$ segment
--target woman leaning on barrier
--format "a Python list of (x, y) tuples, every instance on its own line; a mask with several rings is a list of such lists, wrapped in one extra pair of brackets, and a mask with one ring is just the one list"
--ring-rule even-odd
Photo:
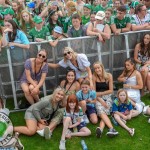
[(22, 90), (24, 91), (25, 96), (27, 100), (30, 104), (34, 104), (35, 102), (39, 101), (39, 94), (40, 88), (43, 84), (45, 80), (46, 76), (48, 72), (47, 55), (46, 51), (45, 49), (41, 49), (38, 53), (36, 58), (31, 58), (26, 60), (24, 67), (25, 69), (23, 74), (20, 80)]
[(51, 138), (52, 132), (61, 121), (63, 118), (63, 116), (64, 108), (66, 104), (65, 91), (63, 88), (59, 87), (54, 90), (53, 94), (42, 98), (41, 99), (40, 101), (36, 103), (31, 106), (26, 110), (25, 115), (26, 126), (20, 126), (14, 127), (14, 132), (15, 130), (16, 134), (24, 134), (30, 136), (34, 135), (36, 132), (36, 130), (38, 134), (46, 138), (47, 139)]
[(69, 67), (74, 70), (75, 70), (76, 75), (76, 79), (81, 83), (83, 79), (88, 79), (90, 82), (90, 86), (92, 90), (93, 88), (92, 75), (90, 67), (90, 62), (88, 60), (87, 56), (84, 54), (79, 54), (75, 52), (74, 51), (73, 49), (69, 47), (65, 47), (63, 52), (64, 56), (64, 58), (56, 64), (50, 63), (48, 63), (49, 67), (53, 68), (57, 68), (61, 66), (65, 68)]
[(140, 43), (136, 44), (134, 51), (134, 59), (136, 62), (136, 66), (138, 71), (140, 71), (142, 76), (143, 82), (143, 86), (142, 95), (144, 94), (144, 90), (146, 86), (148, 90), (150, 93), (150, 34), (147, 33), (147, 35), (146, 33)]

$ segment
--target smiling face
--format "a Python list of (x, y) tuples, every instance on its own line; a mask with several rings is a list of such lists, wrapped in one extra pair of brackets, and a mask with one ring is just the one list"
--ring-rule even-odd
[(47, 55), (46, 51), (42, 50), (37, 54), (37, 61), (42, 62), (43, 62), (47, 59)]
[(63, 100), (64, 96), (64, 92), (61, 90), (60, 90), (56, 93), (55, 97), (55, 101), (58, 102), (62, 100)]
[(94, 67), (93, 65), (95, 73), (100, 76), (104, 73), (103, 72), (101, 65), (100, 67), (100, 64), (94, 64)]
[(71, 83), (75, 80), (75, 73), (72, 71), (70, 71), (68, 72), (66, 77), (68, 82)]
[(18, 5), (17, 3), (13, 2), (12, 3), (12, 7), (14, 11), (17, 11), (19, 6)]
[(85, 16), (89, 16), (91, 11), (91, 10), (86, 7), (83, 7), (84, 14)]
[(90, 88), (90, 86), (86, 84), (81, 84), (81, 89), (84, 94), (87, 94)]
[(122, 104), (123, 103), (125, 102), (127, 97), (125, 92), (123, 91), (118, 94), (119, 100)]
[(70, 109), (75, 109), (76, 103), (74, 102), (69, 102), (68, 104)]
[(144, 44), (147, 45), (150, 43), (150, 34), (146, 34), (144, 37)]
[(64, 57), (69, 60), (73, 59), (72, 58), (72, 52), (68, 50), (64, 50)]
[(58, 13), (56, 11), (51, 17), (52, 20), (57, 21), (58, 19)]

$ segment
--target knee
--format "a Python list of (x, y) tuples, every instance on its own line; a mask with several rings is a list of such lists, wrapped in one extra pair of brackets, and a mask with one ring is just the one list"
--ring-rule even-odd
[(71, 122), (71, 118), (70, 117), (66, 117), (64, 121), (64, 123), (66, 123)]
[(91, 123), (93, 124), (97, 124), (98, 122), (98, 118), (92, 118), (94, 119), (90, 118)]
[(36, 130), (32, 129), (30, 131), (29, 129), (28, 136), (31, 136), (35, 134), (36, 132)]
[(87, 132), (87, 136), (91, 135), (91, 132), (88, 128)]
[(29, 86), (29, 90), (31, 91), (35, 88), (34, 87), (31, 83)]
[(120, 116), (116, 114), (114, 114), (114, 118), (117, 120), (120, 119)]
[(30, 95), (30, 93), (29, 89), (25, 89), (23, 90), (25, 95)]
[(148, 73), (147, 78), (149, 81), (150, 79), (150, 73)]

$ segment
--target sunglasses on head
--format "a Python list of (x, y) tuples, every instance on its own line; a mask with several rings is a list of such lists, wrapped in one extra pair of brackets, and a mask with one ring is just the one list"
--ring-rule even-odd
[(66, 53), (64, 53), (64, 56), (68, 56), (66, 55), (72, 53), (69, 51)]
[(42, 59), (46, 58), (46, 56), (41, 54), (38, 54), (38, 56), (44, 58)]

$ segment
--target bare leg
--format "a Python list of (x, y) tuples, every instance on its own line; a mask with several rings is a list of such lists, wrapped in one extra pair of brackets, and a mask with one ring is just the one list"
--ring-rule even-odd
[(26, 126), (22, 126), (14, 127), (14, 131), (17, 132), (22, 133), (20, 134), (24, 134), (30, 136), (31, 136), (35, 134), (37, 130), (37, 121), (33, 120), (26, 120)]
[(93, 113), (90, 115), (90, 119), (91, 123), (96, 124), (98, 122), (98, 118), (96, 114), (97, 113)]
[(135, 110), (132, 110), (132, 114), (131, 117), (135, 117), (139, 115), (140, 114), (139, 111)]
[(101, 120), (102, 119), (109, 129), (112, 129), (113, 127), (111, 122), (109, 118), (106, 114), (104, 114), (104, 113), (100, 115)]
[(27, 100), (30, 104), (34, 104), (34, 100), (31, 94), (30, 95), (29, 85), (27, 83), (23, 83), (22, 82), (21, 87), (24, 92), (25, 96)]
[(150, 91), (150, 73), (149, 71), (147, 77), (146, 82), (147, 86), (149, 93)]
[(79, 102), (79, 106), (82, 108), (84, 115), (86, 110), (87, 109), (86, 106), (86, 101), (85, 100), (81, 100), (83, 101)]
[(49, 127), (49, 128), (52, 133), (55, 128), (56, 128), (57, 124), (56, 122), (52, 121), (51, 121), (48, 127)]
[(101, 119), (101, 120), (99, 125), (101, 130), (103, 130), (105, 126), (105, 122)]
[(71, 133), (71, 136), (88, 136), (92, 133), (91, 132), (87, 127), (82, 127), (84, 128), (81, 128), (79, 132), (77, 132)]

